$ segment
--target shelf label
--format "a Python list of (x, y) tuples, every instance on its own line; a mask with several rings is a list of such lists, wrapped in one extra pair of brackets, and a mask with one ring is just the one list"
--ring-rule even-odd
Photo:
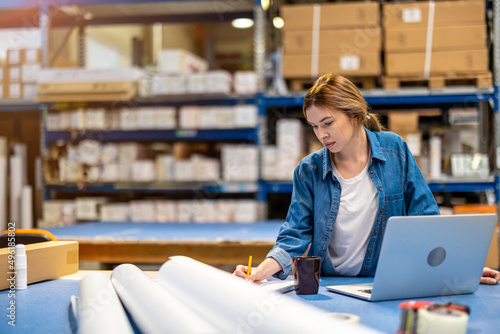
[(403, 9), (402, 14), (402, 21), (406, 23), (410, 23), (421, 22), (422, 20), (421, 10), (418, 8), (406, 8), (408, 9)]
[(341, 56), (340, 59), (340, 68), (343, 70), (359, 70), (360, 66), (360, 58), (357, 56), (351, 55), (349, 56)]
[(196, 137), (198, 133), (198, 131), (196, 130), (176, 130), (175, 133), (176, 137), (181, 138), (189, 138)]

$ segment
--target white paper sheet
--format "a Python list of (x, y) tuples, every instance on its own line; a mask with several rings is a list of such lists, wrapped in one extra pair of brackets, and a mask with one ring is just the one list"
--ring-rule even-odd
[(228, 273), (186, 257), (178, 256), (170, 258), (159, 270), (157, 281), (163, 287), (221, 329), (223, 333), (369, 333), (377, 333), (376, 331), (360, 325), (345, 324), (336, 319), (329, 318), (326, 312), (282, 294), (265, 291), (252, 283), (238, 278)]
[(112, 283), (120, 299), (130, 314), (141, 331), (145, 333), (152, 334), (156, 333), (163, 334), (174, 334), (187, 333), (191, 334), (200, 333), (221, 333), (221, 330), (217, 328), (193, 310), (189, 305), (178, 299), (151, 279), (136, 266), (129, 264), (122, 264), (113, 270), (111, 278)]
[(78, 304), (78, 334), (125, 334), (134, 333), (129, 321), (112, 284), (108, 276), (100, 272), (91, 272), (82, 278), (79, 285), (80, 289), (80, 296)]

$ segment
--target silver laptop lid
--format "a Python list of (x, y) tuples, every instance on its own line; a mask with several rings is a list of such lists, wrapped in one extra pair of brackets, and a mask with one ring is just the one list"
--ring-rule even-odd
[(371, 300), (381, 300), (411, 298), (470, 293), (477, 290), (497, 220), (497, 214), (480, 214), (476, 215), (416, 216), (392, 217), (388, 220), (375, 276)]

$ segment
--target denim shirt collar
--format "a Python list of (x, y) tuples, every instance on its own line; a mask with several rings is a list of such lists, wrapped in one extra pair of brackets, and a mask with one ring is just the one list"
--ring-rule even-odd
[[(386, 161), (381, 149), (380, 144), (373, 132), (365, 128), (368, 140), (370, 144), (371, 154), (372, 160), (377, 159), (382, 161)], [(328, 173), (333, 171), (329, 151), (326, 147), (323, 147), (322, 151), (323, 161), (323, 179), (325, 179)]]

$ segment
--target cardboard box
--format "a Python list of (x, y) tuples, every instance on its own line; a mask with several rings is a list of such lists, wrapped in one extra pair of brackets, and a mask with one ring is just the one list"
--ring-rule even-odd
[[(48, 241), (26, 245), (27, 267), (27, 279), (28, 283), (33, 283), (66, 275), (78, 272), (78, 241)], [(10, 289), (10, 282), (15, 282), (7, 280), (15, 275), (9, 273), (14, 271), (6, 266), (1, 267), (8, 269), (0, 271), (0, 290)], [(5, 264), (9, 264), (9, 250), (12, 248), (0, 248), (0, 261)]]
[(319, 8), (319, 25), (320, 29), (329, 28), (345, 28), (352, 27), (379, 26), (379, 4), (376, 2), (355, 2), (353, 3), (330, 3), (318, 5), (305, 4), (303, 5), (285, 5), (280, 7), (281, 14), (285, 22), (284, 31), (301, 30), (313, 30), (315, 8)]
[[(433, 51), (431, 55), (430, 74), (446, 74), (455, 72), (458, 73), (475, 73), (483, 72), (488, 70), (488, 53), (486, 49), (480, 50), (468, 50), (446, 51)], [(425, 61), (425, 52), (418, 52), (414, 53), (386, 53), (385, 60), (386, 75), (424, 75)]]
[[(380, 74), (381, 68), (380, 54), (377, 51), (372, 53), (350, 54), (329, 54), (319, 55), (318, 69), (317, 73), (335, 73), (344, 75), (367, 76), (375, 76)], [(285, 54), (283, 57), (283, 76), (286, 78), (309, 78), (312, 76), (311, 69), (311, 55), (289, 55)]]
[(157, 71), (161, 73), (170, 74), (186, 74), (200, 72), (204, 72), (208, 70), (208, 62), (204, 59), (186, 50), (178, 49), (165, 49), (159, 51), (158, 56), (158, 62)]
[(3, 79), (8, 83), (17, 83), (21, 82), (22, 75), (21, 72), (21, 66), (10, 66), (4, 68)]
[(20, 50), (21, 54), (20, 53), (21, 59), (21, 64), (41, 64), (42, 60), (42, 50), (39, 48), (25, 48), (27, 49), (22, 49)]
[[(478, 0), (470, 0), (468, 1), (445, 1), (435, 2), (434, 13), (434, 27), (449, 26), (469, 26), (485, 24), (485, 5), (484, 1)], [(392, 3), (385, 3), (383, 6), (383, 27), (389, 29), (427, 28), (429, 15), (429, 1), (422, 2)]]
[(23, 98), (24, 94), (23, 93), (23, 84), (19, 83), (10, 83), (6, 85), (4, 98), (9, 99), (19, 99)]
[[(464, 26), (442, 27), (437, 27), (433, 30), (432, 41), (432, 50), (435, 51), (485, 49), (487, 40), (486, 25), (478, 25), (476, 26)], [(417, 29), (387, 29), (385, 33), (384, 48), (386, 52), (417, 52), (426, 50), (427, 42), (427, 28), (419, 28)]]
[(233, 89), (236, 94), (253, 94), (257, 93), (258, 89), (258, 83), (257, 74), (252, 71), (236, 71), (233, 75)]
[(6, 65), (20, 65), (21, 63), (21, 51), (18, 49), (9, 49), (11, 50), (7, 50), (7, 58)]
[(411, 133), (419, 131), (419, 113), (410, 111), (392, 111), (388, 113), (388, 130), (399, 134), (404, 133)]
[[(320, 30), (319, 35), (319, 54), (346, 54), (355, 53), (355, 54), (380, 51), (381, 47), (381, 27), (364, 27), (366, 28), (344, 29), (336, 29)], [(284, 34), (284, 50), (285, 54), (311, 54), (312, 50), (312, 42), (313, 30), (302, 30), (300, 31), (286, 31)]]

